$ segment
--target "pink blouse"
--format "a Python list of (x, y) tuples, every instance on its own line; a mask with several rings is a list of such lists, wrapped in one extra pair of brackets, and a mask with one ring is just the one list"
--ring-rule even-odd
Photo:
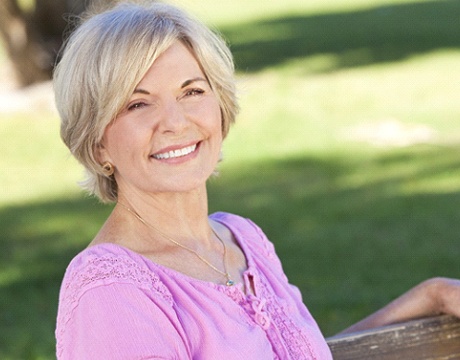
[[(56, 331), (58, 359), (179, 359), (223, 359), (228, 360), (247, 359), (332, 359), (329, 349), (316, 323), (302, 302), (301, 295), (297, 288), (289, 284), (273, 246), (259, 228), (249, 220), (226, 213), (216, 213), (210, 217), (229, 228), (238, 242), (246, 257), (248, 268), (244, 274), (245, 284), (239, 284), (229, 287), (195, 279), (155, 263), (142, 256), (123, 247), (108, 243), (87, 248), (74, 258), (68, 267), (61, 288)], [(254, 285), (255, 295), (245, 293), (244, 289), (249, 287), (251, 278)]]

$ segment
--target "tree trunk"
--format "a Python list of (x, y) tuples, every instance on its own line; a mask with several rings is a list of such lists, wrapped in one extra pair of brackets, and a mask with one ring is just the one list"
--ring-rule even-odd
[(58, 51), (63, 41), (63, 33), (66, 27), (65, 14), (73, 14), (80, 13), (85, 7), (88, 0), (35, 0), (33, 9), (29, 12), (19, 7), (18, 0), (0, 0), (0, 34), (3, 39), (5, 50), (12, 64), (18, 84), (24, 86), (50, 79)]
[(15, 0), (4, 0), (0, 2), (0, 30), (4, 43), (5, 49), (13, 66), (18, 83), (23, 86), (29, 85), (35, 82), (42, 81), (50, 78), (49, 70), (45, 67), (44, 54), (43, 50), (36, 40), (32, 39), (31, 32), (27, 23), (26, 13), (20, 8)]

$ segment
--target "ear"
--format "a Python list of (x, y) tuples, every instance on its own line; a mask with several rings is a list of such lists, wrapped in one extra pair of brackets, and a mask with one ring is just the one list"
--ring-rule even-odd
[(95, 157), (95, 158), (99, 164), (102, 164), (106, 162), (111, 162), (111, 158), (107, 150), (104, 145), (104, 139), (101, 139), (101, 141), (95, 145), (94, 153)]

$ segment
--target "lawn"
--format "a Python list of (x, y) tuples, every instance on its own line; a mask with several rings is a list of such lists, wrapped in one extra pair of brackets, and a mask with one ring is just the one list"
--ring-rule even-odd
[[(328, 337), (378, 308), (416, 283), (431, 276), (460, 277), (458, 235), (460, 195), (460, 80), (460, 1), (378, 1), (374, 0), (272, 1), (261, 11), (260, 3), (239, 1), (225, 2), (180, 0), (182, 4), (219, 29), (231, 44), (237, 66), (242, 111), (226, 142), (219, 176), (209, 181), (210, 211), (230, 211), (249, 217), (261, 226), (275, 245), (289, 279), (302, 290), (304, 300)], [(54, 359), (54, 326), (59, 286), (66, 266), (72, 257), (88, 243), (110, 211), (110, 207), (101, 205), (82, 194), (75, 183), (81, 178), (81, 169), (69, 156), (58, 135), (58, 118), (53, 112), (26, 111), (0, 114), (0, 193), (0, 359)]]

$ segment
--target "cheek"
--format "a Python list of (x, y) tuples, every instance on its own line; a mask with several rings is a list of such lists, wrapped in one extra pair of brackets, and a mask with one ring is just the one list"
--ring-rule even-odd
[(129, 151), (129, 148), (133, 147), (138, 142), (136, 134), (128, 128), (121, 126), (113, 126), (108, 128), (104, 134), (106, 148), (110, 155), (114, 157), (119, 157)]
[(206, 106), (198, 106), (193, 109), (193, 111), (187, 111), (190, 117), (198, 128), (200, 128), (202, 132), (215, 137), (217, 132), (222, 133), (222, 124), (220, 108), (214, 105), (206, 104)]
[(120, 144), (119, 137), (119, 133), (112, 129), (108, 131), (107, 131), (105, 135), (104, 134), (105, 138), (106, 147), (107, 151), (112, 155), (116, 155), (118, 149), (117, 149)]
[(210, 124), (210, 125), (213, 129), (213, 131), (218, 131), (222, 134), (222, 112), (219, 104), (216, 99), (209, 107), (208, 110), (208, 116)]

